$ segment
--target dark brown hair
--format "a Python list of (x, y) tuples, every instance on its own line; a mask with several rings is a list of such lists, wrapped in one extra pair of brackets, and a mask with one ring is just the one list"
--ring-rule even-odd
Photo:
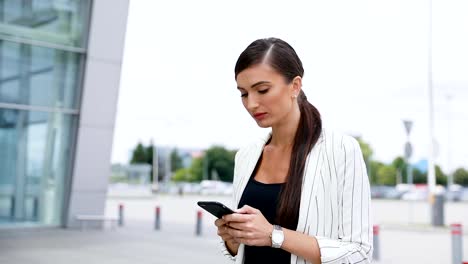
[[(287, 178), (287, 180), (281, 192), (277, 209), (277, 222), (283, 227), (294, 230), (296, 229), (299, 216), (300, 200), (303, 177), (305, 169), (307, 156), (319, 138), (322, 128), (322, 124), (319, 111), (311, 104), (308, 101), (305, 94), (302, 89), (298, 97), (298, 102), (301, 114), (298, 128), (295, 135)], [(288, 84), (297, 76), (303, 77), (304, 71), (301, 61), (295, 51), (289, 44), (282, 40), (277, 38), (269, 38), (265, 39), (259, 39), (250, 44), (240, 55), (235, 66), (235, 77), (244, 70), (260, 63), (265, 63), (269, 65), (284, 77)]]

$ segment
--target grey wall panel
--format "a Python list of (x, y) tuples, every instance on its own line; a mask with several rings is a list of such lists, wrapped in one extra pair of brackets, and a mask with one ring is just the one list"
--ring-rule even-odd
[(93, 2), (92, 15), (84, 82), (80, 111), (80, 117), (75, 154), (75, 159), (69, 204), (66, 213), (66, 227), (76, 227), (78, 223), (74, 220), (77, 214), (104, 214), (108, 180), (110, 173), (110, 165), (116, 110), (120, 80), (120, 74), (126, 27), (129, 0), (98, 0)]
[(109, 129), (113, 129), (115, 124), (115, 118), (117, 106), (118, 94), (118, 90), (120, 83), (120, 75), (121, 69), (120, 65), (92, 59), (89, 58), (86, 69), (86, 77), (84, 83), (85, 90), (83, 96), (81, 109), (80, 126), (86, 126), (99, 127)]
[(89, 127), (80, 127), (78, 142), (79, 142), (76, 151), (76, 157), (74, 171), (74, 177), (73, 181), (72, 192), (77, 191), (89, 191), (89, 190), (106, 192), (107, 188), (108, 180), (110, 173), (110, 164), (112, 143), (113, 131), (108, 129)]
[[(105, 204), (100, 201), (106, 200), (106, 194), (102, 192), (88, 191), (73, 191), (70, 201), (73, 205), (70, 209), (67, 221), (66, 227), (78, 227), (79, 225), (78, 221), (76, 221), (76, 215), (82, 214), (91, 215), (98, 215), (103, 213), (105, 209)], [(95, 227), (101, 227), (99, 225)]]
[(93, 1), (93, 18), (92, 18), (90, 35), (88, 45), (89, 50), (87, 55), (91, 58), (96, 58), (118, 62), (122, 62), (122, 55), (125, 39), (125, 35), (127, 24), (127, 17), (129, 1), (127, 0), (99, 0)]

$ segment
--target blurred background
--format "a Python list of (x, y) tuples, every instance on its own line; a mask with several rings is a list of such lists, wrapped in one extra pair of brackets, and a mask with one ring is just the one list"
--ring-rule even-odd
[(196, 201), (213, 200), (230, 203), (235, 152), (242, 146), (267, 133), (268, 129), (260, 129), (243, 108), (234, 78), (234, 65), (240, 53), (255, 39), (278, 36), (292, 45), (304, 64), (303, 90), (321, 113), (325, 128), (354, 136), (359, 141), (367, 167), (373, 201), (373, 222), (380, 229), (374, 235), (379, 245), (374, 257), (377, 263), (461, 263), (460, 256), (468, 261), (468, 243), (457, 243), (468, 236), (466, 230), (454, 239), (451, 224), (468, 225), (468, 65), (468, 2), (463, 0), (357, 1), (240, 1), (58, 0), (0, 0), (0, 263), (174, 263), (230, 263), (220, 252), (212, 215), (199, 211)]

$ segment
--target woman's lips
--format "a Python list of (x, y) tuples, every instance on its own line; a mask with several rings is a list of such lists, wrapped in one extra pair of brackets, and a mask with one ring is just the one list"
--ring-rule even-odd
[(265, 118), (265, 117), (267, 113), (256, 113), (258, 114), (254, 114), (254, 118), (258, 120), (260, 120), (264, 118)]

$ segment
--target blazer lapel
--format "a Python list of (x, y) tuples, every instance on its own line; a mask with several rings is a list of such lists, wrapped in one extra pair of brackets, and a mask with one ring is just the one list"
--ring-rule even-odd
[(235, 203), (235, 207), (237, 208), (245, 188), (251, 176), (260, 157), (263, 151), (264, 146), (271, 136), (271, 130), (267, 135), (262, 138), (262, 140), (256, 143), (251, 146), (246, 154), (246, 159), (247, 161), (245, 165), (239, 173), (241, 180), (239, 184), (239, 191)]

